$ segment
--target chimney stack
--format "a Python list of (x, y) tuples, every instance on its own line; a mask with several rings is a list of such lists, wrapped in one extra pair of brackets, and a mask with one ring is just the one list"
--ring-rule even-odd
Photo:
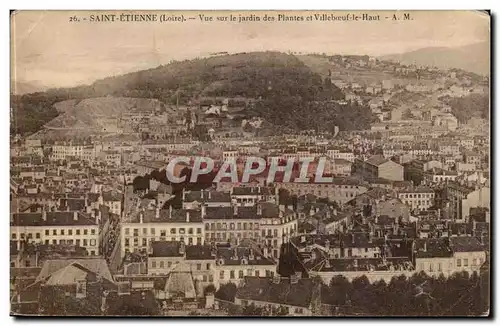
[(76, 211), (73, 212), (73, 217), (74, 221), (77, 221), (78, 219), (78, 212)]
[(158, 219), (159, 219), (160, 215), (160, 208), (158, 207), (156, 207), (155, 212), (155, 218)]
[(145, 213), (141, 212), (139, 214), (140, 223), (142, 224), (143, 222), (143, 218), (144, 214)]
[(190, 221), (190, 212), (188, 211), (186, 211), (186, 222), (189, 223)]
[(236, 216), (238, 215), (238, 205), (235, 205), (233, 208), (233, 215)]
[(169, 207), (169, 219), (173, 218), (172, 217), (172, 211), (173, 209), (171, 204)]
[(427, 241), (424, 241), (424, 246), (423, 251), (426, 252), (427, 252)]
[(42, 219), (45, 221), (47, 221), (47, 214), (45, 210), (43, 210), (42, 213)]
[(203, 203), (201, 206), (201, 213), (203, 219), (206, 215), (206, 207)]

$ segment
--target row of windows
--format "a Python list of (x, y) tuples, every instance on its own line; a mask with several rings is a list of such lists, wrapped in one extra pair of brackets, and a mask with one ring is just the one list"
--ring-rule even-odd
[[(247, 272), (247, 276), (251, 276), (254, 275), (257, 277), (261, 276), (260, 275), (260, 270), (255, 270), (254, 273), (252, 269), (248, 269)], [(236, 279), (236, 271), (230, 269), (229, 274), (229, 278), (227, 279)], [(222, 270), (219, 273), (219, 279), (223, 281), (226, 277), (226, 271)], [(243, 279), (245, 275), (244, 274), (244, 270), (239, 270), (238, 273), (238, 279)], [(267, 270), (265, 272), (266, 277), (272, 277), (274, 276), (274, 272)]]
[(415, 204), (418, 206), (419, 205), (425, 205), (430, 206), (430, 201), (428, 200), (424, 200), (412, 201), (407, 200), (403, 201), (408, 205), (411, 206)]
[[(239, 222), (237, 223), (229, 223), (229, 230), (258, 230), (260, 227), (259, 223), (255, 223)], [(226, 223), (208, 223), (206, 224), (205, 225), (205, 230), (227, 230), (228, 228), (228, 224)]]
[(330, 188), (349, 189), (359, 189), (359, 186), (355, 185), (343, 185), (323, 184), (308, 184), (292, 183), (287, 186), (291, 188), (297, 187), (295, 188), (305, 188), (303, 187), (310, 188), (322, 188), (320, 187), (326, 188)]
[(62, 239), (56, 240), (58, 239), (48, 240), (48, 239), (43, 242), (47, 245), (52, 244), (54, 245), (59, 244), (67, 244), (72, 245), (74, 244), (78, 246), (84, 246), (82, 247), (91, 246), (96, 246), (97, 242), (96, 239), (70, 239), (64, 240), (66, 239)]
[[(150, 245), (152, 241), (177, 241), (177, 237), (168, 237), (171, 239), (169, 240), (165, 237), (157, 237), (155, 238), (125, 238), (124, 246), (127, 247), (131, 246), (131, 240), (132, 242), (134, 247), (141, 246), (145, 247), (146, 246)], [(195, 239), (192, 237), (188, 237), (188, 245), (194, 245), (195, 243), (194, 244)], [(202, 243), (202, 238), (197, 236), (196, 241), (196, 245), (201, 245)], [(185, 238), (181, 236), (178, 241), (185, 242)]]
[(432, 193), (428, 193), (424, 194), (418, 193), (420, 194), (401, 194), (400, 198), (433, 198), (434, 196), (434, 194)]
[[(46, 237), (47, 236), (68, 235), (70, 236), (75, 235), (81, 235), (83, 232), (83, 235), (88, 235), (88, 229), (83, 229), (83, 231), (79, 229), (69, 229), (67, 230), (63, 229), (59, 229), (59, 233), (57, 229), (51, 229), (53, 230), (46, 229), (44, 233)], [(20, 239), (40, 239), (41, 237), (41, 233), (37, 232), (35, 233), (20, 233)], [(12, 241), (17, 239), (17, 233), (13, 233), (12, 232), (11, 237)], [(96, 229), (90, 229), (90, 235), (95, 235), (96, 233)]]
[[(469, 266), (469, 262), (468, 258), (463, 258), (465, 259), (457, 259), (456, 264), (457, 267), (467, 267)], [(472, 266), (475, 266), (482, 265), (484, 261), (483, 260), (482, 258), (476, 259), (478, 258), (473, 258), (472, 261)]]
[[(170, 234), (177, 234), (177, 230), (179, 234), (185, 234), (187, 229), (183, 228), (173, 228), (171, 229), (170, 230)], [(139, 230), (141, 229), (136, 228), (132, 230), (134, 236), (139, 236)], [(159, 231), (161, 237), (162, 236), (166, 236), (168, 230), (164, 229)], [(188, 228), (187, 230), (187, 234), (194, 234), (195, 230), (194, 228)], [(142, 228), (142, 235), (148, 235), (148, 228)], [(155, 235), (156, 233), (156, 229), (154, 228), (150, 228), (150, 235)], [(130, 235), (131, 228), (125, 228), (125, 235)], [(202, 228), (196, 228), (196, 234), (201, 234), (202, 232)]]

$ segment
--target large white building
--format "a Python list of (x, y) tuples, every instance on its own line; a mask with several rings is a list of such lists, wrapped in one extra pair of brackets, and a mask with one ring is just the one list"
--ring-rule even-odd
[(169, 210), (157, 209), (146, 209), (138, 211), (131, 216), (127, 216), (121, 225), (120, 235), (121, 243), (121, 256), (124, 257), (126, 252), (147, 252), (149, 245), (154, 241), (179, 241), (183, 242), (187, 245), (203, 245), (205, 240), (203, 224), (200, 211), (182, 209), (178, 210), (168, 209)]
[(11, 214), (10, 232), (11, 236), (11, 241), (18, 241), (18, 248), (22, 247), (20, 241), (25, 241), (29, 243), (52, 244), (61, 244), (76, 245), (85, 248), (89, 255), (100, 255), (99, 248), (99, 228), (97, 219), (91, 215), (83, 212), (73, 211), (59, 211), (53, 212), (41, 211), (43, 212), (23, 213), (15, 213)]

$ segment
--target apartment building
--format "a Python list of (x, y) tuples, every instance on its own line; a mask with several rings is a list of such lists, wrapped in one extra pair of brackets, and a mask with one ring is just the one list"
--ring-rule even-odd
[(43, 212), (23, 213), (15, 213), (11, 214), (10, 232), (12, 241), (17, 241), (19, 249), (21, 240), (29, 243), (50, 244), (61, 244), (76, 245), (85, 248), (88, 254), (93, 256), (100, 255), (99, 248), (99, 227), (97, 219), (91, 215), (84, 212), (74, 211), (41, 211)]

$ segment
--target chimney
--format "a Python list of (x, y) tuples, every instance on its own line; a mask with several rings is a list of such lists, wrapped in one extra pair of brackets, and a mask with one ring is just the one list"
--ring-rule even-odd
[(73, 212), (73, 217), (74, 221), (77, 221), (78, 219), (78, 212), (76, 211)]
[(279, 206), (279, 210), (282, 212), (286, 210), (284, 209), (286, 209), (284, 204), (280, 204)]
[(169, 207), (169, 219), (173, 218), (172, 217), (172, 211), (173, 209), (171, 204)]
[(188, 211), (186, 211), (186, 222), (189, 223), (190, 221), (190, 212)]
[(47, 221), (47, 214), (45, 210), (43, 210), (42, 213), (42, 219), (45, 221)]
[(211, 193), (212, 192), (208, 191), (208, 199), (211, 199)]
[(235, 212), (233, 213), (235, 217), (236, 216), (238, 215), (238, 207), (236, 204), (233, 208), (235, 209), (233, 211)]
[(336, 207), (333, 211), (333, 215), (336, 216), (337, 216), (337, 211)]
[(204, 191), (205, 190), (201, 189), (201, 198), (203, 201), (204, 197)]
[(257, 204), (257, 215), (260, 216), (262, 215), (262, 206), (261, 204)]
[(423, 251), (426, 252), (427, 252), (427, 241), (424, 241), (424, 246)]
[(144, 214), (145, 213), (141, 212), (139, 214), (140, 223), (142, 224), (143, 222), (143, 218)]
[(156, 207), (155, 212), (155, 218), (158, 219), (160, 218), (160, 208), (158, 207)]
[(185, 244), (186, 243), (182, 242), (181, 241), (179, 249), (179, 253), (180, 255), (184, 255), (185, 253)]
[(206, 215), (206, 207), (203, 203), (201, 206), (201, 215), (203, 219)]

